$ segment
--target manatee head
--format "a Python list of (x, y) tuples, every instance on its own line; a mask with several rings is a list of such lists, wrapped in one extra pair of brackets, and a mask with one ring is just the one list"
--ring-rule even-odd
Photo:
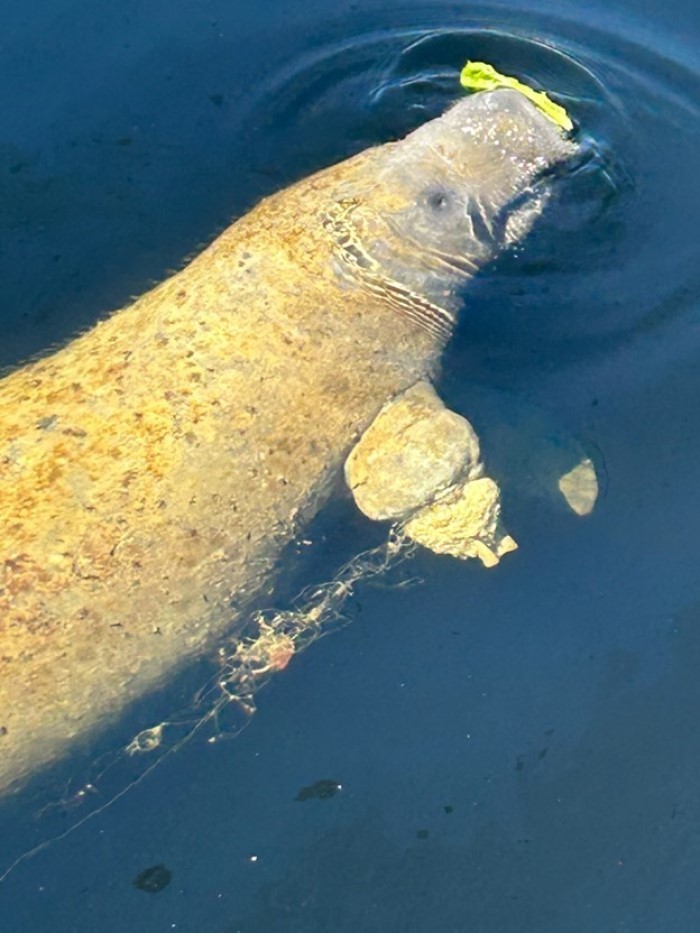
[(376, 291), (384, 283), (388, 298), (429, 329), (449, 335), (460, 300), (460, 286), (486, 263), (525, 236), (540, 213), (549, 195), (552, 169), (574, 156), (578, 147), (517, 90), (501, 89), (464, 98), (439, 118), (425, 124), (402, 140), (376, 150), (372, 163), (372, 184), (344, 200), (344, 222), (335, 228), (346, 244), (346, 258), (356, 278), (364, 279)]

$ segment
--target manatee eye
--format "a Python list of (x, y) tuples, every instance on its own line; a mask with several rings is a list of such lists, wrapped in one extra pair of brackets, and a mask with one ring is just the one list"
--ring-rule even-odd
[(449, 192), (442, 188), (435, 188), (428, 191), (426, 195), (426, 203), (429, 208), (436, 213), (443, 213), (450, 209), (452, 200)]

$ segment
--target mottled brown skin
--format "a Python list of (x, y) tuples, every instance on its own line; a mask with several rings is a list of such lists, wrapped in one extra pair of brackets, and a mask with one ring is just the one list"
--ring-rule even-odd
[(435, 339), (357, 286), (338, 277), (331, 243), (323, 225), (323, 210), (359, 179), (366, 190), (376, 149), (270, 197), (224, 233), (189, 266), (54, 355), (16, 371), (0, 383), (0, 727), (0, 791), (20, 784), (31, 772), (59, 757), (73, 740), (88, 737), (95, 728), (205, 649), (232, 624), (262, 586), (281, 547), (319, 506), (350, 447), (385, 402), (429, 370), (439, 348)]

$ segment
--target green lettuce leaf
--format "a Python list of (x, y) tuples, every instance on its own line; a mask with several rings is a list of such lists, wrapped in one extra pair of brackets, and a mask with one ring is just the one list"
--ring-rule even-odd
[(460, 82), (463, 87), (471, 91), (491, 90), (501, 87), (508, 87), (519, 91), (533, 103), (552, 121), (567, 132), (573, 129), (573, 123), (567, 112), (563, 107), (551, 100), (545, 92), (534, 90), (513, 77), (500, 74), (488, 63), (467, 61), (460, 74)]

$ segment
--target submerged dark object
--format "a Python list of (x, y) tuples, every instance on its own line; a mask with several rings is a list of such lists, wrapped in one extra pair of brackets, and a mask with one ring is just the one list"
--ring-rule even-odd
[(328, 799), (336, 795), (342, 789), (342, 785), (337, 781), (330, 779), (320, 779), (312, 784), (301, 788), (295, 799), (298, 801), (303, 801), (311, 799)]
[(172, 873), (167, 867), (162, 864), (157, 864), (142, 871), (133, 881), (133, 886), (148, 893), (158, 893), (170, 884), (172, 877)]

